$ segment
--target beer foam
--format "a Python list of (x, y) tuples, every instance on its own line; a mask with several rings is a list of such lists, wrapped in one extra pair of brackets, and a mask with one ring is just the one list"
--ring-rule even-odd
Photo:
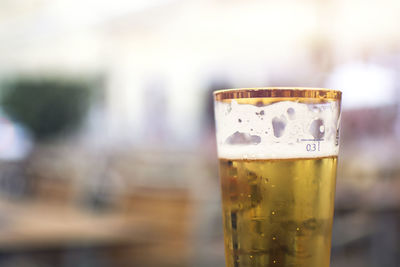
[(312, 158), (332, 156), (338, 155), (339, 124), (340, 118), (340, 107), (338, 101), (331, 101), (320, 103), (303, 103), (291, 101), (282, 101), (263, 106), (258, 106), (247, 104), (239, 104), (234, 99), (229, 102), (215, 101), (216, 131), (219, 158), (238, 159), (275, 159), (298, 158)]

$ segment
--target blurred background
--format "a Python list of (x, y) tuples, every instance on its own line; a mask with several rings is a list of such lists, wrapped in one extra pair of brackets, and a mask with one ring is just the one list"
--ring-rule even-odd
[(202, 0), (113, 0), (1, 0), (0, 5), (0, 267), (51, 267), (195, 266), (224, 266), (224, 259), (220, 196), (213, 120), (212, 91), (220, 88), (271, 86), (308, 86), (340, 88), (344, 93), (341, 140), (331, 267), (400, 267), (400, 23), (400, 2), (396, 0)]

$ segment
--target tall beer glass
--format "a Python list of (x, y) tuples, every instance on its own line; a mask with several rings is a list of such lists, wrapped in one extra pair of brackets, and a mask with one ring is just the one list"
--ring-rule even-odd
[(214, 92), (218, 152), (222, 193), (226, 263), (228, 267), (268, 266), (279, 267), (328, 267), (330, 262), (331, 234), (333, 217), (341, 103), (341, 92), (327, 89), (297, 88), (256, 88), (222, 90)]

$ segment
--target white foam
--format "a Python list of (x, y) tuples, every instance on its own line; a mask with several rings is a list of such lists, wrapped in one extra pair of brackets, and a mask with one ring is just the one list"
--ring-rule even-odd
[(309, 158), (333, 156), (338, 155), (338, 131), (340, 115), (339, 103), (334, 101), (318, 104), (307, 104), (288, 101), (278, 102), (265, 106), (260, 107), (246, 104), (238, 104), (234, 99), (230, 103), (215, 101), (215, 110), (218, 152), (220, 158), (241, 159), (273, 159), (296, 158)]

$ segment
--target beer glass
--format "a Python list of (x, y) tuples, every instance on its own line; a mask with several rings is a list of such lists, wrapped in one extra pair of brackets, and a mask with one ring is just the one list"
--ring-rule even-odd
[(330, 262), (331, 236), (333, 218), (341, 104), (341, 92), (335, 90), (307, 88), (255, 88), (253, 89), (229, 89), (214, 92), (217, 143), (222, 194), (226, 266), (231, 267), (263, 266), (284, 267), (328, 267)]

